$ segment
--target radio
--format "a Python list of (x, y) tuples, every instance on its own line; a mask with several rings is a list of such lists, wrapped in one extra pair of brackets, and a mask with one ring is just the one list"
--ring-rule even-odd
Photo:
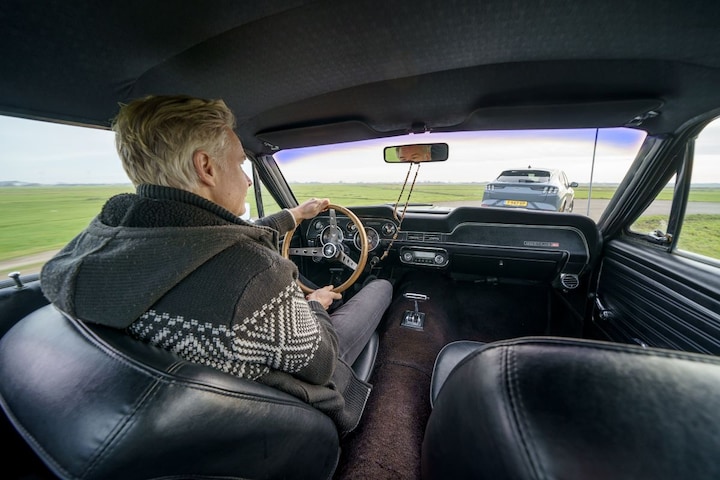
[(443, 267), (447, 265), (449, 261), (449, 256), (446, 250), (437, 248), (403, 247), (400, 251), (400, 259), (402, 263), (438, 267)]

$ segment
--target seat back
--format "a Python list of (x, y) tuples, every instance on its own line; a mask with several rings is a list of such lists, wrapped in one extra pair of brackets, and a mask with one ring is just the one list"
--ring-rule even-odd
[(462, 478), (504, 480), (577, 478), (582, 479), (720, 479), (720, 361), (717, 357), (609, 343), (556, 338), (527, 338), (479, 345), (456, 364), (438, 391), (425, 433), (422, 449), (423, 480)]
[(136, 341), (119, 331), (99, 326), (91, 327), (66, 317), (49, 304), (22, 319), (0, 339), (0, 402), (12, 424), (54, 473), (63, 479), (194, 478), (330, 478), (339, 460), (339, 440), (337, 430), (330, 418), (296, 398), (255, 382), (241, 379), (209, 367), (187, 362), (167, 351)]
[(16, 286), (14, 282), (6, 281), (0, 282), (0, 338), (16, 323), (30, 313), (49, 303), (49, 301), (44, 295), (41, 288), (39, 279), (30, 276), (24, 278), (25, 282), (20, 287)]

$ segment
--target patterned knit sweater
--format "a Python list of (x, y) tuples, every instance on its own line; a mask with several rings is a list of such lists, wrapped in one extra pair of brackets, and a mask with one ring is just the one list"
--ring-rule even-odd
[(174, 352), (187, 360), (207, 365), (237, 376), (258, 381), (294, 395), (329, 415), (342, 433), (354, 429), (360, 418), (371, 387), (355, 377), (351, 369), (337, 357), (337, 338), (328, 315), (318, 302), (307, 301), (296, 283), (297, 267), (278, 253), (278, 232), (285, 233), (294, 227), (293, 215), (286, 209), (252, 224), (241, 220), (222, 207), (186, 191), (166, 187), (140, 185), (136, 194), (124, 194), (112, 197), (92, 223), (42, 268), (41, 281), (44, 293), (60, 310), (83, 321), (124, 329), (135, 338)]

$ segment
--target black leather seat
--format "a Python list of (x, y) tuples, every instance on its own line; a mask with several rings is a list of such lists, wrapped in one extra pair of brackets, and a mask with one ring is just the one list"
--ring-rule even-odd
[(710, 356), (608, 343), (560, 338), (523, 338), (516, 340), (485, 344), (465, 342), (448, 345), (438, 357), (433, 387), (435, 397), (422, 448), (422, 471), (424, 479), (612, 479), (720, 479), (720, 359)]
[(457, 341), (444, 346), (438, 354), (432, 372), (430, 394), (430, 403), (432, 407), (441, 388), (452, 371), (462, 359), (485, 344), (473, 341)]
[(38, 278), (23, 284), (22, 288), (11, 287), (0, 288), (0, 338), (16, 323), (30, 313), (48, 304), (49, 300), (44, 296)]
[[(49, 304), (21, 320), (0, 339), (0, 399), (7, 416), (23, 437), (55, 474), (64, 479), (232, 478), (309, 478), (326, 479), (332, 476), (339, 458), (339, 436), (330, 418), (296, 398), (258, 383), (241, 379), (208, 367), (187, 362), (169, 352), (136, 341), (120, 332), (103, 327), (89, 326), (67, 318)], [(356, 364), (366, 379), (372, 369), (378, 343), (376, 335)]]

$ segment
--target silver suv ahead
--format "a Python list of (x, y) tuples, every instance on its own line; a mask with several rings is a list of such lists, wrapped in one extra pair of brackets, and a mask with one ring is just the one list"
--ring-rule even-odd
[(505, 170), (493, 181), (486, 186), (482, 201), (482, 206), (487, 207), (520, 208), (549, 211), (572, 212), (574, 205), (574, 188), (579, 186), (577, 182), (569, 182), (565, 173), (558, 169), (528, 168), (522, 169)]

